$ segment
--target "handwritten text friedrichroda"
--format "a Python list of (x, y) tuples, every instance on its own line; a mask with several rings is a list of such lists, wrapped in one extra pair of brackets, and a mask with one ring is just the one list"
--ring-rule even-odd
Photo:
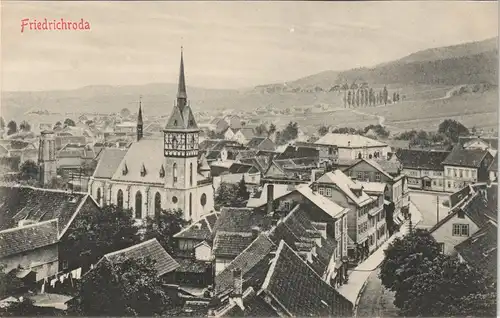
[(49, 20), (46, 18), (41, 21), (34, 19), (25, 18), (21, 20), (21, 33), (25, 31), (48, 31), (71, 30), (90, 30), (90, 23), (82, 18), (78, 21), (72, 21), (64, 19), (64, 18)]

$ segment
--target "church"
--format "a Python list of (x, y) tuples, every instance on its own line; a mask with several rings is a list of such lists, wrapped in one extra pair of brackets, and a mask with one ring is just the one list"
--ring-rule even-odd
[(140, 102), (137, 123), (137, 140), (127, 149), (104, 149), (89, 183), (89, 194), (102, 206), (112, 204), (133, 210), (135, 219), (142, 219), (148, 216), (152, 217), (163, 209), (181, 209), (186, 220), (196, 221), (205, 214), (214, 211), (214, 194), (210, 169), (204, 157), (199, 155), (199, 130), (187, 98), (184, 70), (183, 54), (181, 49), (180, 70), (176, 103), (163, 131), (163, 139), (143, 137), (142, 106)]

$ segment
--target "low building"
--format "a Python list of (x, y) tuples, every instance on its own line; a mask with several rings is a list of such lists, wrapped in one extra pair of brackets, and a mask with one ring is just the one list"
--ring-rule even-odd
[(498, 188), (496, 184), (479, 184), (475, 185), (467, 185), (464, 193), (458, 197), (459, 201), (452, 207), (448, 215), (430, 229), (430, 233), (441, 246), (442, 250), (445, 254), (456, 255), (455, 246), (463, 242), (480, 230), (486, 224), (490, 221), (497, 222), (498, 209), (497, 205), (498, 201)]
[(479, 182), (486, 182), (489, 178), (488, 168), (493, 160), (493, 156), (487, 150), (477, 149), (463, 149), (457, 144), (443, 162), (445, 178), (445, 191), (450, 192), (458, 191), (468, 184)]
[(333, 145), (338, 147), (338, 156), (339, 160), (354, 159), (367, 159), (382, 158), (387, 159), (387, 155), (391, 152), (391, 147), (384, 143), (383, 142), (358, 135), (354, 135), (334, 133), (328, 133), (315, 142), (316, 144)]
[(437, 191), (445, 191), (445, 186), (444, 171), (442, 163), (451, 152), (441, 151), (418, 150), (408, 149), (402, 149), (396, 152), (396, 156), (402, 164), (403, 172), (407, 177), (408, 184), (408, 188)]
[(498, 149), (498, 137), (493, 137), (471, 136), (459, 136), (459, 144), (465, 149), (475, 149), (488, 150), (492, 156), (496, 156)]
[(251, 149), (265, 151), (271, 151), (271, 152), (275, 151), (277, 145), (276, 145), (274, 141), (267, 137), (253, 137), (253, 138), (249, 140), (246, 144), (247, 149)]

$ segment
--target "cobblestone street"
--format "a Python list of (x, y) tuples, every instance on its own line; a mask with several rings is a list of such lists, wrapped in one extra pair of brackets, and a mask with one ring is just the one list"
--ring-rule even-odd
[(393, 305), (394, 297), (393, 292), (386, 290), (382, 285), (381, 281), (378, 277), (380, 270), (376, 270), (371, 273), (367, 281), (366, 286), (359, 300), (357, 315), (359, 317), (398, 317), (398, 309)]

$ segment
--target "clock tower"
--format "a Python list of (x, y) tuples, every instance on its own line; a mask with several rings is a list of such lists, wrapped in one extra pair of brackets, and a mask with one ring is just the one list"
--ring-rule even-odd
[[(182, 48), (181, 49), (180, 72), (179, 77), (177, 97), (176, 101), (169, 119), (164, 130), (164, 140), (165, 184), (165, 188), (184, 190), (189, 190), (197, 186), (198, 166), (197, 168), (199, 136), (199, 129), (197, 125), (189, 103), (187, 99)], [(176, 200), (182, 200), (182, 196)]]

